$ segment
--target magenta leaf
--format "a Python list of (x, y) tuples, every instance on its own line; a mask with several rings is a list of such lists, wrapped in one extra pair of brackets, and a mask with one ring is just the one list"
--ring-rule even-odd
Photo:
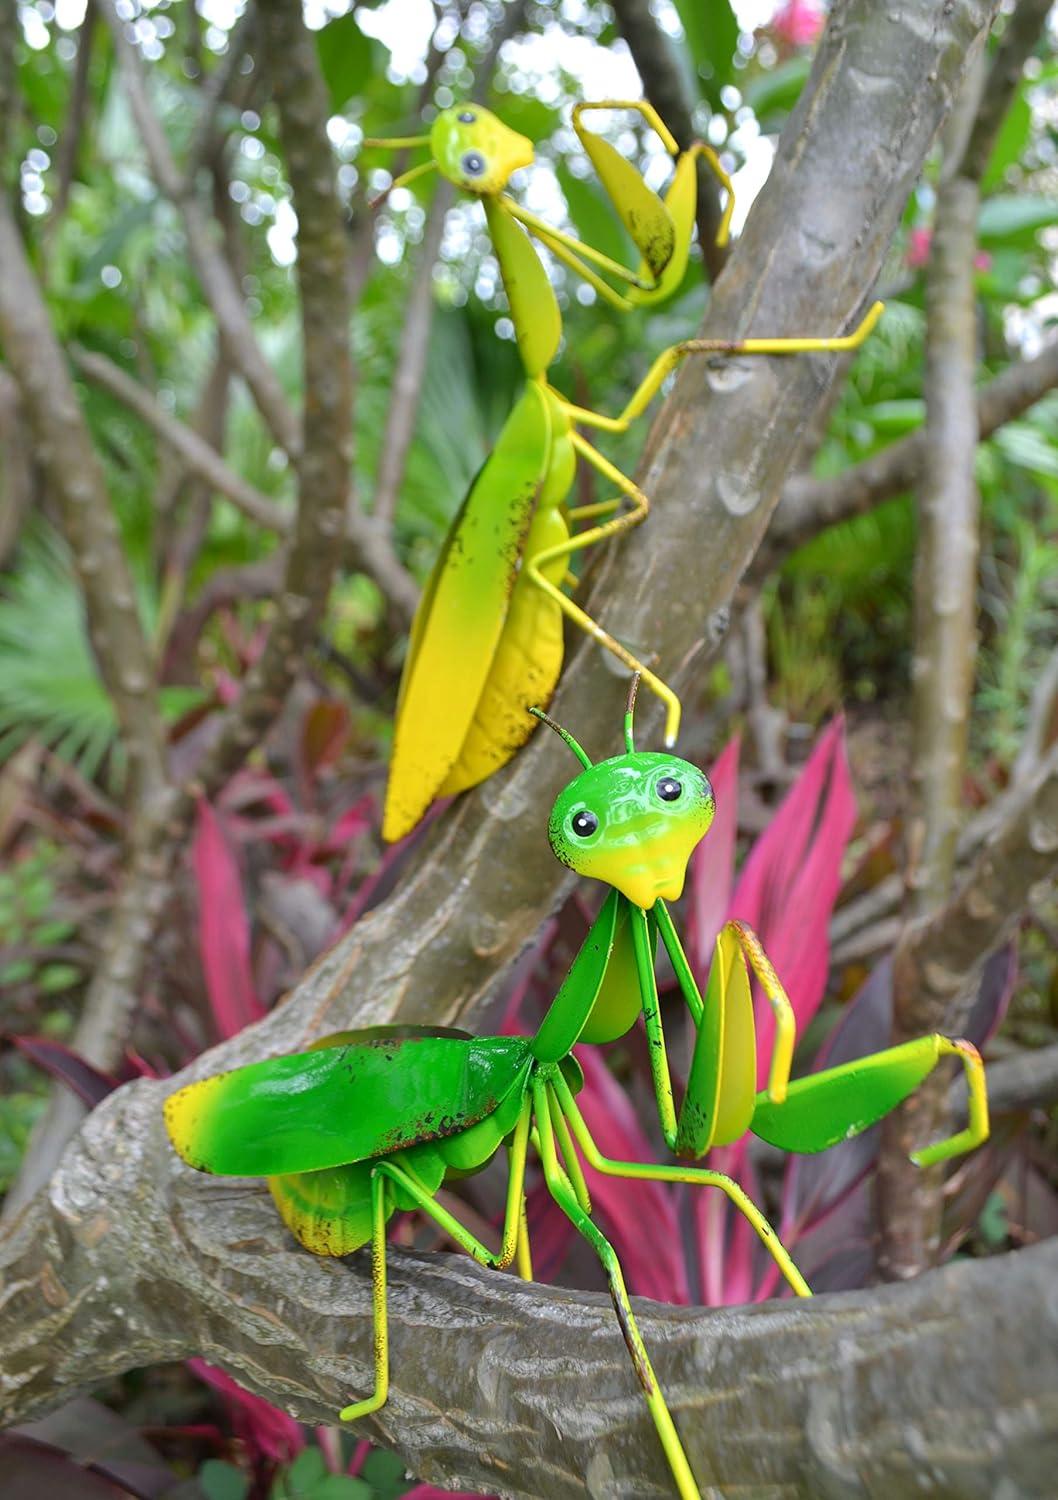
[(212, 1013), (219, 1037), (226, 1040), (266, 1013), (256, 995), (250, 963), (250, 924), (243, 896), (239, 867), (215, 812), (208, 802), (199, 800), (192, 855), (199, 896), (200, 929), (199, 936), (201, 962)]
[(272, 1462), (287, 1463), (307, 1445), (305, 1435), (300, 1425), (291, 1417), (264, 1399), (246, 1390), (224, 1371), (199, 1358), (191, 1358), (186, 1363), (191, 1372), (219, 1393), (230, 1413), (236, 1435), (246, 1442), (251, 1452)]
[(8, 1039), (39, 1067), (64, 1084), (91, 1110), (120, 1085), (120, 1080), (100, 1070), (65, 1045), (45, 1037), (8, 1034)]
[[(771, 822), (751, 850), (732, 897), (730, 916), (748, 922), (757, 932), (791, 1000), (800, 1034), (819, 1007), (825, 988), (829, 964), (828, 927), (840, 887), (842, 859), (857, 816), (846, 755), (843, 720), (839, 717), (826, 729)], [(775, 1026), (770, 1008), (757, 996), (758, 1082), (764, 1086)]]

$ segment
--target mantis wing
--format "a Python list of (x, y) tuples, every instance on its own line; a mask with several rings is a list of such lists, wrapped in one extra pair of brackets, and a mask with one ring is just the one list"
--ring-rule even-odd
[(389, 842), (400, 838), (417, 824), (456, 763), (486, 683), (505, 620), (521, 554), (549, 454), (550, 420), (545, 398), (536, 384), (530, 384), (509, 418), (490, 457), (482, 467), (454, 521), (418, 611), (402, 682), (382, 834)]
[(680, 1156), (700, 1156), (713, 1145), (730, 1143), (744, 1134), (754, 1116), (754, 1096), (756, 1084), (756, 1049), (752, 998), (745, 959), (736, 938), (725, 925), (718, 936), (681, 1115), (676, 1150)]
[(764, 1091), (758, 1095), (750, 1127), (754, 1134), (785, 1151), (815, 1153), (856, 1135), (885, 1116), (916, 1088), (938, 1061), (942, 1038), (929, 1035), (791, 1082), (785, 1102), (771, 1102)]
[(648, 272), (656, 276), (656, 284), (648, 290), (633, 286), (625, 294), (634, 305), (647, 305), (664, 300), (678, 290), (686, 271), (697, 207), (697, 160), (692, 152), (684, 152), (677, 161), (674, 176), (664, 196), (664, 205), (672, 220), (674, 237), (672, 253), (659, 274), (645, 257), (638, 274), (641, 280), (646, 281)]
[(668, 207), (644, 181), (639, 172), (604, 139), (586, 130), (577, 134), (625, 228), (643, 257), (651, 275), (660, 278), (672, 258), (676, 244), (676, 230)]
[(459, 1132), (493, 1112), (529, 1066), (529, 1044), (525, 1038), (462, 1038), (443, 1035), (402, 1035), (333, 1044), (256, 1063), (191, 1084), (170, 1096), (165, 1103), (165, 1123), (176, 1151), (195, 1168), (223, 1175), (266, 1176), (312, 1171), (360, 1161)]

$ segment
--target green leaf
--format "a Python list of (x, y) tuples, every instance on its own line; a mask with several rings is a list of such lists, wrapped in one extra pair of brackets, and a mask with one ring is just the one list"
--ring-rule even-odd
[(864, 419), (870, 423), (877, 434), (892, 437), (898, 437), (921, 426), (925, 415), (925, 405), (923, 400), (918, 398), (903, 398), (879, 402), (865, 408), (863, 412)]
[(1058, 477), (1058, 446), (1036, 427), (1028, 422), (1010, 422), (996, 431), (992, 440), (1009, 462), (1037, 476)]
[(219, 1460), (209, 1459), (202, 1465), (197, 1476), (199, 1484), (209, 1500), (245, 1500), (250, 1488), (250, 1479), (233, 1465)]
[(37, 978), (37, 985), (44, 994), (56, 994), (78, 983), (81, 977), (81, 971), (73, 965), (56, 963), (43, 966)]
[(1027, 86), (1023, 83), (1005, 117), (997, 134), (992, 153), (982, 180), (982, 191), (987, 192), (1001, 183), (1008, 168), (1018, 162), (1029, 141), (1032, 127), (1032, 112), (1024, 92)]
[(797, 102), (811, 70), (811, 57), (805, 54), (800, 54), (768, 70), (761, 70), (744, 89), (744, 100), (754, 112), (762, 128), (778, 129)]
[(0, 968), (0, 984), (13, 986), (26, 981), (32, 977), (34, 972), (34, 965), (31, 959), (17, 959)]
[(361, 30), (352, 10), (321, 28), (316, 34), (317, 49), (322, 73), (329, 93), (332, 110), (339, 113), (353, 96), (359, 94), (375, 70), (374, 44)]
[(401, 1494), (407, 1489), (408, 1481), (405, 1463), (399, 1456), (385, 1449), (373, 1449), (368, 1455), (361, 1470), (362, 1476), (376, 1496), (376, 1500), (388, 1500)]
[(1058, 222), (1058, 198), (1030, 195), (996, 195), (986, 200), (982, 206), (978, 220), (978, 237), (983, 245), (1016, 242), (1029, 246), (1035, 245), (1038, 230)]
[(715, 110), (721, 107), (719, 95), (720, 87), (731, 79), (739, 32), (739, 25), (729, 0), (674, 0), (684, 32), (688, 49), (694, 62), (702, 93)]

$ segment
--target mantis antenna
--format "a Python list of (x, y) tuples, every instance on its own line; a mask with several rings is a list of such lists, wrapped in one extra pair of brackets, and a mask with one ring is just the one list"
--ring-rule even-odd
[(581, 763), (585, 769), (590, 769), (593, 763), (578, 741), (564, 728), (541, 709), (531, 706), (528, 711), (531, 715), (547, 725), (560, 736)]
[(624, 718), (624, 735), (626, 751), (630, 754), (635, 754), (634, 731), (634, 714), (637, 695), (641, 679), (641, 673), (635, 672), (631, 680)]

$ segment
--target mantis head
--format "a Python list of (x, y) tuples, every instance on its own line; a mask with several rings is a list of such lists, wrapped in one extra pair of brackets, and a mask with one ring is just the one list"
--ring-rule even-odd
[(459, 190), (481, 197), (495, 196), (503, 190), (514, 170), (533, 164), (534, 156), (533, 142), (503, 124), (492, 112), (476, 104), (466, 103), (452, 106), (438, 114), (428, 136), (365, 140), (364, 146), (400, 148), (428, 145), (433, 160), (410, 169), (391, 185), (402, 185), (435, 168)]
[(658, 898), (674, 900), (681, 896), (690, 854), (711, 826), (715, 805), (711, 784), (700, 769), (669, 753), (636, 751), (631, 734), (635, 683), (626, 715), (626, 753), (594, 765), (572, 736), (537, 710), (530, 710), (557, 731), (586, 768), (562, 790), (554, 804), (548, 824), (549, 841), (557, 859), (581, 875), (606, 881), (639, 907), (649, 910)]
[(430, 132), (430, 148), (440, 172), (460, 190), (480, 196), (492, 196), (502, 191), (513, 171), (532, 164), (535, 157), (532, 142), (505, 125), (491, 112), (475, 104), (454, 105), (439, 114)]

